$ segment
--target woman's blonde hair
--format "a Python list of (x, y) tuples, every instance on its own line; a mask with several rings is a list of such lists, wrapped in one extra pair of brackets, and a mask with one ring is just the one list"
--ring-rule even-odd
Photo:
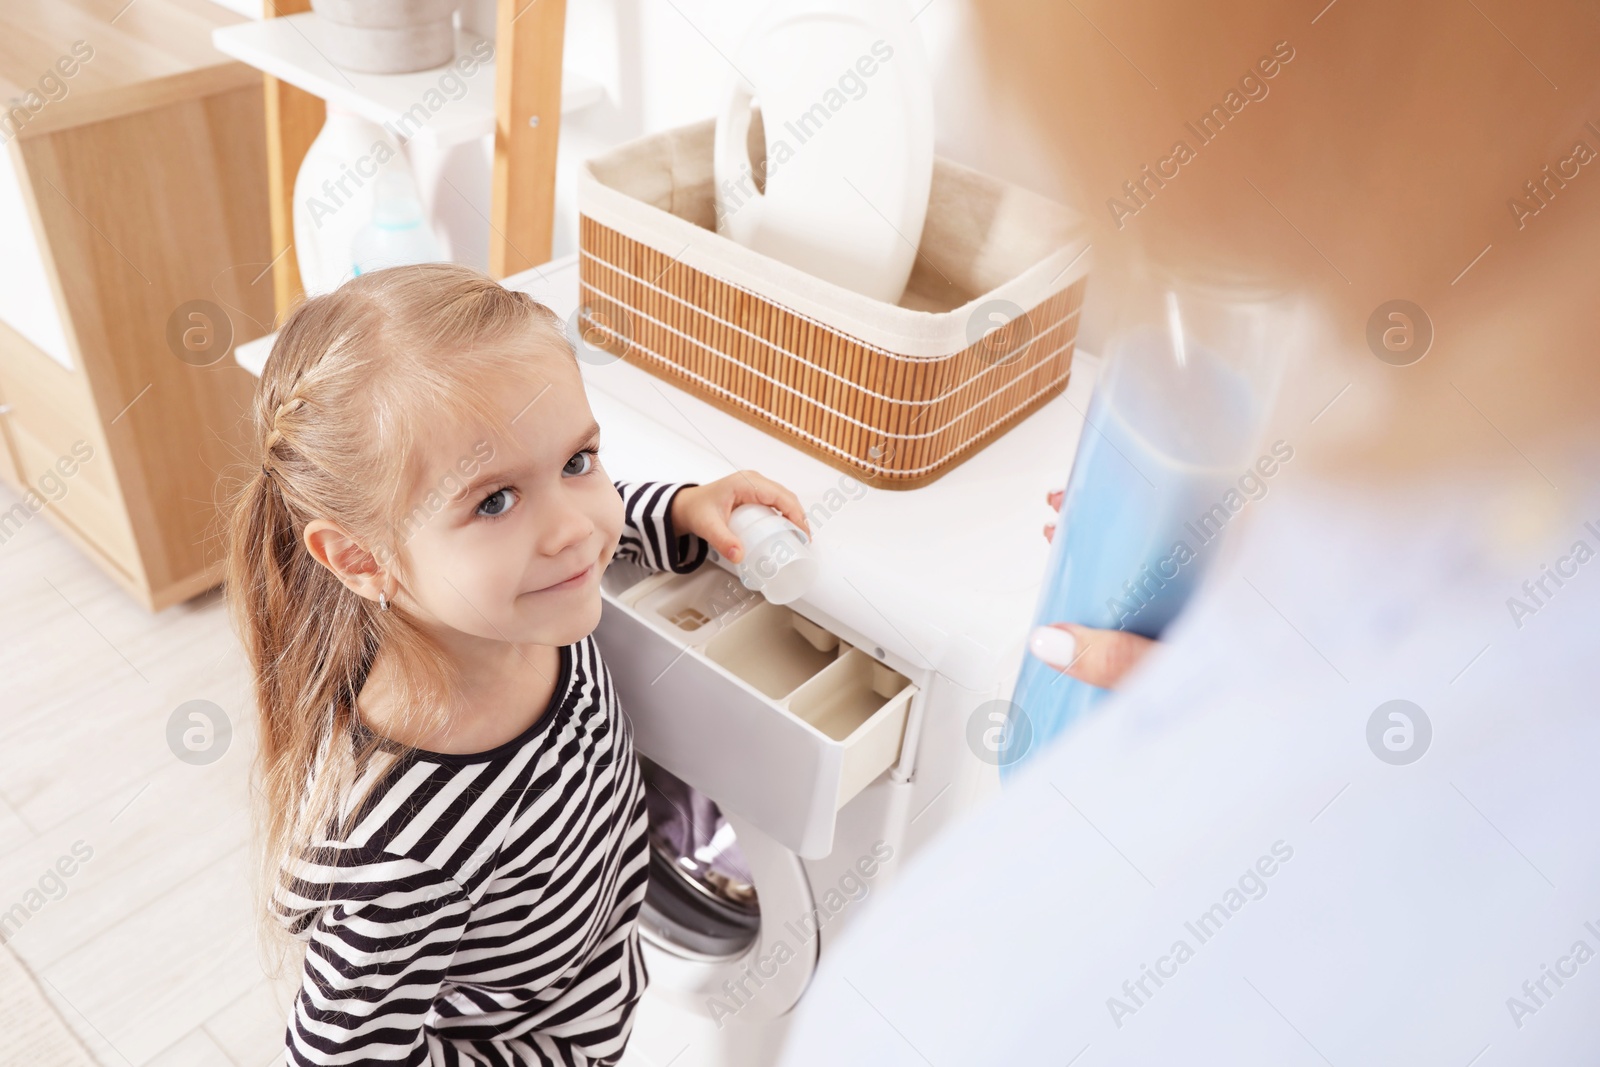
[(571, 359), (573, 352), (553, 311), (465, 266), (436, 263), (377, 270), (300, 304), (284, 322), (263, 372), (254, 410), (262, 463), (243, 484), (233, 504), (228, 538), (227, 597), (251, 667), (259, 721), (255, 821), (259, 864), (258, 907), (269, 970), (277, 971), (294, 942), (272, 914), (271, 897), (286, 869), (328, 856), (327, 839), (349, 828), (371, 788), (408, 748), (356, 729), (356, 698), (381, 647), (397, 667), (396, 707), (409, 736), (426, 736), (443, 724), (455, 686), (450, 666), (430, 638), (402, 609), (385, 610), (349, 589), (309, 553), (302, 536), (313, 519), (331, 520), (394, 573), (403, 574), (406, 502), (417, 483), (425, 438), (445, 419), (484, 426), (504, 407), (507, 381), (529, 382), (531, 398), (540, 389), (536, 353), (544, 349)]
[[(1060, 195), (1081, 209), (1091, 227), (1094, 259), (1084, 317), (1093, 318), (1107, 291), (1121, 287), (1132, 263), (1152, 259), (1193, 269), (1249, 267), (1313, 293), (1329, 315), (1326, 333), (1286, 383), (1285, 429), (1308, 434), (1309, 419), (1346, 382), (1351, 393), (1315, 431), (1332, 446), (1306, 450), (1308, 463), (1330, 460), (1361, 485), (1451, 464), (1475, 470), (1505, 457), (1509, 440), (1537, 456), (1591, 436), (1600, 365), (1592, 356), (1600, 199), (1576, 165), (1600, 144), (1589, 120), (1600, 110), (1600, 67), (1593, 59), (1600, 32), (1578, 8), (1510, 21), (1516, 8), (1422, 0), (1387, 4), (1230, 0), (1193, 4), (1138, 2), (1091, 5), (982, 0), (972, 6), (978, 44), (997, 95), (995, 109), (1025, 116), (1026, 148), (1039, 150)], [(1370, 332), (1382, 306), (1398, 297), (1422, 308), (1436, 337), (1433, 354), (1405, 368), (1379, 361)], [(1571, 457), (1575, 479), (1588, 458)]]

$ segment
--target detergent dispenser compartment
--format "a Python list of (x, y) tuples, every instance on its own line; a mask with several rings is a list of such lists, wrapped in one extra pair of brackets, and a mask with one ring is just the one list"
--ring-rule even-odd
[(828, 737), (846, 746), (839, 786), (840, 805), (860, 791), (897, 759), (907, 725), (905, 694), (912, 688), (908, 678), (881, 664), (859, 649), (849, 648), (837, 660), (799, 688), (788, 702), (789, 711)]
[(796, 691), (789, 705), (794, 714), (833, 739), (843, 741), (869, 720), (875, 712), (910, 684), (907, 678), (875, 661), (859, 649), (851, 649)]
[(710, 565), (689, 575), (634, 573), (602, 582), (603, 614), (595, 634), (633, 730), (636, 751), (802, 857), (819, 858), (831, 852), (838, 809), (899, 762), (918, 686), (814, 619), (749, 592), (733, 574)]
[(769, 697), (782, 699), (836, 660), (841, 646), (840, 640), (786, 607), (764, 603), (712, 640), (706, 647), (707, 657)]
[(601, 592), (616, 597), (622, 597), (643, 592), (646, 586), (656, 584), (656, 580), (662, 577), (641, 564), (627, 559), (614, 558), (601, 576)]
[(644, 591), (633, 602), (636, 610), (657, 625), (675, 631), (688, 644), (704, 644), (762, 602), (761, 595), (746, 588), (736, 576), (716, 567), (704, 566), (688, 576), (663, 575), (664, 581)]

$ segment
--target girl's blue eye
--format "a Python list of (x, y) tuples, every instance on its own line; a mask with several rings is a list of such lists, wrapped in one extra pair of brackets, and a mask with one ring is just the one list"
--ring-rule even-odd
[(486, 497), (478, 506), (476, 510), (477, 515), (490, 518), (498, 517), (505, 514), (514, 504), (516, 497), (515, 490), (508, 487), (500, 489)]
[(580, 476), (588, 473), (593, 469), (597, 459), (596, 449), (586, 449), (575, 454), (568, 460), (563, 469), (563, 474), (569, 476)]
[[(504, 516), (516, 505), (520, 497), (514, 488), (502, 487), (484, 498), (475, 509), (475, 516), (492, 520)], [(595, 470), (598, 462), (597, 448), (589, 448), (576, 453), (568, 459), (562, 470), (563, 476), (576, 477), (588, 474)]]

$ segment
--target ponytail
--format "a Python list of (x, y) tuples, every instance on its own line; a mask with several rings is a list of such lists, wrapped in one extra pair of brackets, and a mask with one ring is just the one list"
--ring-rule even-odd
[[(381, 611), (314, 558), (303, 542), (307, 523), (322, 518), (338, 525), (392, 573), (401, 574), (396, 504), (404, 495), (415, 429), (444, 415), (479, 416), (491, 404), (492, 369), (526, 374), (528, 334), (557, 347), (565, 345), (558, 320), (545, 308), (470, 269), (443, 263), (376, 271), (298, 306), (278, 333), (254, 405), (261, 465), (240, 485), (231, 512), (225, 585), (232, 614), (252, 672), (259, 729), (255, 797), (259, 875), (256, 884), (264, 946), (281, 951), (295, 944), (274, 914), (273, 897), (298, 865), (328, 859), (328, 838), (349, 829), (366, 795), (409, 749), (361, 728), (356, 701), (380, 648), (400, 666), (395, 680), (399, 725), (430, 733), (444, 724), (457, 680), (441, 650), (402, 608)], [(267, 968), (275, 974), (286, 953), (268, 951)]]

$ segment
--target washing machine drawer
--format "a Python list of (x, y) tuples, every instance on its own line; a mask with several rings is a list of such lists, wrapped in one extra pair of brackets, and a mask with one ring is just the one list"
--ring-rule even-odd
[(633, 729), (636, 750), (799, 855), (816, 859), (831, 852), (837, 810), (898, 761), (916, 687), (905, 677), (787, 607), (770, 604), (720, 568), (707, 564), (691, 575), (657, 574), (641, 578), (636, 570), (612, 567), (603, 586), (603, 617), (595, 634)]

